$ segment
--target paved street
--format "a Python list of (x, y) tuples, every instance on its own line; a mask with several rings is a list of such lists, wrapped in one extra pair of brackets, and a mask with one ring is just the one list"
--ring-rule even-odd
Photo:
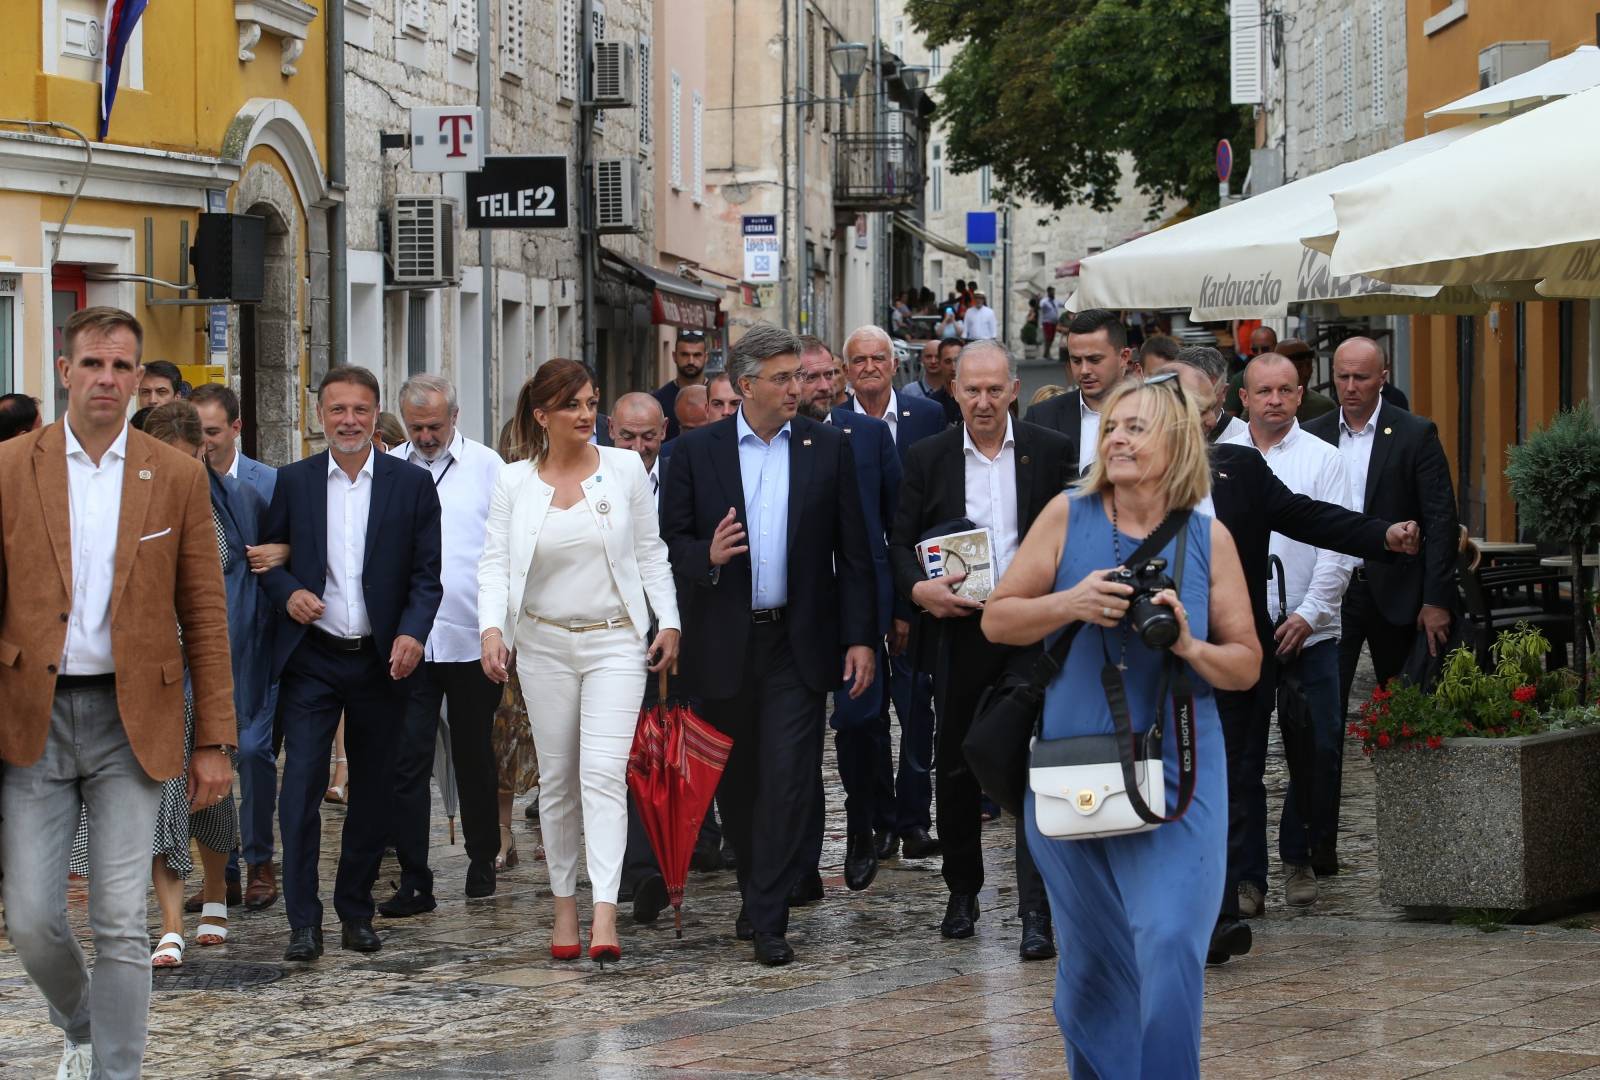
[[(386, 948), (371, 959), (341, 952), (336, 946), (314, 967), (283, 970), (277, 961), (287, 937), (281, 905), (262, 915), (234, 911), (234, 943), (211, 951), (190, 947), (183, 971), (158, 978), (147, 1072), (152, 1077), (398, 1076), (610, 1078), (656, 1080), (781, 1074), (796, 1077), (1018, 1077), (1063, 1075), (1061, 1046), (1050, 1009), (1053, 966), (1018, 962), (1008, 822), (987, 827), (991, 877), (977, 938), (960, 944), (938, 938), (944, 896), (935, 861), (889, 863), (866, 894), (851, 894), (842, 885), (842, 814), (836, 782), (831, 788), (824, 902), (795, 913), (791, 935), (800, 959), (787, 969), (759, 968), (731, 933), (736, 906), (730, 873), (692, 876), (684, 940), (675, 941), (669, 918), (648, 929), (624, 925), (625, 960), (604, 970), (547, 960), (549, 901), (536, 824), (516, 815), (522, 865), (504, 876), (498, 897), (469, 904), (458, 897), (466, 858), (436, 821), (434, 856), (444, 905), (430, 917), (378, 923)], [(1312, 915), (1290, 915), (1275, 900), (1257, 927), (1256, 953), (1209, 973), (1205, 1076), (1243, 1078), (1298, 1075), (1376, 1080), (1423, 1075), (1458, 1077), (1600, 1077), (1600, 938), (1587, 921), (1485, 932), (1475, 927), (1412, 923), (1376, 905), (1370, 767), (1351, 756), (1344, 854), (1350, 865)], [(0, 955), (0, 1076), (52, 1076), (61, 1043), (8, 949)], [(204, 988), (231, 960), (275, 981), (240, 989)], [(73, 889), (74, 923), (83, 931), (82, 884)], [(330, 848), (342, 814), (324, 816)], [(1271, 786), (1281, 798), (1281, 766), (1275, 759)]]

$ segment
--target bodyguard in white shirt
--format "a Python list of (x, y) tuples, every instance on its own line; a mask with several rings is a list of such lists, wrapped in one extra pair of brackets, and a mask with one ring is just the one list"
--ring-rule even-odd
[[(1355, 559), (1272, 534), (1269, 551), (1279, 560), (1284, 579), (1281, 589), (1269, 586), (1268, 602), (1277, 623), (1276, 678), (1298, 690), (1312, 714), (1315, 768), (1311, 783), (1309, 818), (1299, 811), (1306, 794), (1295, 789), (1308, 778), (1292, 777), (1280, 824), (1280, 857), (1286, 870), (1285, 899), (1290, 906), (1308, 906), (1318, 898), (1313, 852), (1332, 848), (1336, 840), (1338, 785), (1342, 739), (1339, 670), (1340, 611)], [(1244, 389), (1250, 420), (1246, 430), (1222, 437), (1222, 441), (1253, 446), (1262, 453), (1274, 474), (1293, 492), (1354, 509), (1345, 458), (1332, 445), (1301, 429), (1295, 418), (1304, 392), (1292, 360), (1269, 352), (1253, 359), (1245, 371)], [(1246, 861), (1265, 870), (1266, 810), (1264, 799), (1248, 808), (1248, 847), (1260, 856)], [(1257, 694), (1261, 709), (1271, 709), (1271, 696)], [(1264, 753), (1259, 764), (1252, 759), (1251, 768), (1264, 768)]]
[(406, 917), (433, 910), (436, 906), (428, 858), (432, 775), (441, 705), (445, 705), (468, 866), (464, 891), (469, 898), (487, 897), (496, 892), (496, 862), (500, 849), (497, 766), (492, 744), (493, 719), (502, 691), (482, 670), (477, 624), (478, 566), (484, 545), (489, 502), (503, 462), (493, 449), (467, 438), (457, 429), (458, 407), (455, 386), (437, 375), (423, 374), (412, 376), (400, 389), (399, 410), (410, 440), (388, 452), (428, 472), (441, 506), (443, 596), (414, 679), (396, 752), (391, 837), (402, 872), (396, 894), (377, 908), (385, 917)]

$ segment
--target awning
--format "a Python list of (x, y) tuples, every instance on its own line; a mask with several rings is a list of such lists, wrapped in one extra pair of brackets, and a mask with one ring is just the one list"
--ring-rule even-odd
[(930, 231), (920, 223), (900, 212), (895, 212), (893, 216), (893, 225), (925, 243), (948, 253), (964, 259), (970, 268), (975, 270), (980, 268), (980, 259), (976, 254), (960, 244), (942, 237)]
[(1583, 91), (1600, 85), (1600, 47), (1585, 44), (1566, 55), (1549, 61), (1535, 68), (1425, 113), (1425, 118), (1440, 115), (1482, 115), (1503, 113)]
[(615, 275), (632, 282), (651, 294), (652, 324), (677, 326), (686, 329), (710, 331), (720, 326), (722, 291), (697, 284), (674, 274), (602, 248), (601, 253), (602, 265), (609, 264)]
[(1436, 152), (1497, 122), (1493, 120), (1474, 120), (1325, 171), (1142, 236), (1082, 260), (1072, 310), (1103, 308), (1118, 310), (1187, 309), (1197, 321), (1252, 318), (1284, 318), (1298, 304), (1343, 302), (1360, 296), (1374, 306), (1390, 299), (1399, 311), (1413, 311), (1438, 292), (1437, 285), (1397, 285), (1357, 275), (1335, 276), (1326, 255), (1303, 245), (1302, 238), (1332, 229), (1334, 220), (1332, 193)]

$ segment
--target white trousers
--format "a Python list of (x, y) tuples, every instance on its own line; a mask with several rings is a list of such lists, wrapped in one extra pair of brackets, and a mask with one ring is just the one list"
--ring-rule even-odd
[(616, 903), (627, 838), (626, 769), (647, 676), (644, 645), (631, 627), (577, 633), (528, 619), (516, 631), (516, 663), (538, 756), (540, 827), (554, 896), (570, 897), (576, 893), (580, 818), (594, 903)]

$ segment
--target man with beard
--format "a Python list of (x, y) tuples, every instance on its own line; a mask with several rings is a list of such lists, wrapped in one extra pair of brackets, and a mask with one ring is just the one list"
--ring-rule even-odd
[(696, 330), (679, 330), (672, 354), (677, 371), (677, 376), (653, 392), (667, 420), (667, 440), (675, 439), (682, 431), (675, 409), (677, 396), (683, 387), (703, 384), (705, 380), (704, 372), (708, 349), (705, 332)]
[(493, 717), (502, 691), (483, 671), (477, 625), (478, 565), (484, 545), (489, 502), (503, 462), (493, 449), (465, 437), (457, 427), (458, 411), (455, 387), (440, 376), (419, 373), (400, 388), (400, 413), (410, 439), (388, 453), (427, 471), (441, 506), (443, 598), (426, 642), (424, 660), (410, 682), (410, 698), (396, 739), (393, 810), (391, 836), (402, 871), (397, 892), (378, 908), (388, 918), (405, 917), (433, 910), (436, 904), (428, 858), (432, 776), (441, 704), (448, 703), (448, 726), (468, 865), (464, 892), (471, 899), (495, 894), (495, 861), (500, 845), (497, 793), (497, 766), (492, 744)]
[(372, 889), (391, 830), (394, 726), (407, 707), (410, 689), (441, 602), (441, 510), (433, 479), (421, 469), (377, 452), (372, 440), (379, 410), (379, 383), (366, 367), (340, 366), (329, 369), (319, 386), (317, 413), (330, 449), (280, 469), (262, 540), (291, 545), (289, 562), (264, 574), (261, 582), (278, 614), (272, 672), (279, 677), (285, 764), (280, 797), (284, 898), (291, 931), (285, 961), (312, 961), (323, 953), (322, 905), (317, 892), (321, 801), (326, 790), (334, 732), (344, 717), (351, 786), (334, 893), (344, 949), (377, 952), (382, 943), (372, 928)]

